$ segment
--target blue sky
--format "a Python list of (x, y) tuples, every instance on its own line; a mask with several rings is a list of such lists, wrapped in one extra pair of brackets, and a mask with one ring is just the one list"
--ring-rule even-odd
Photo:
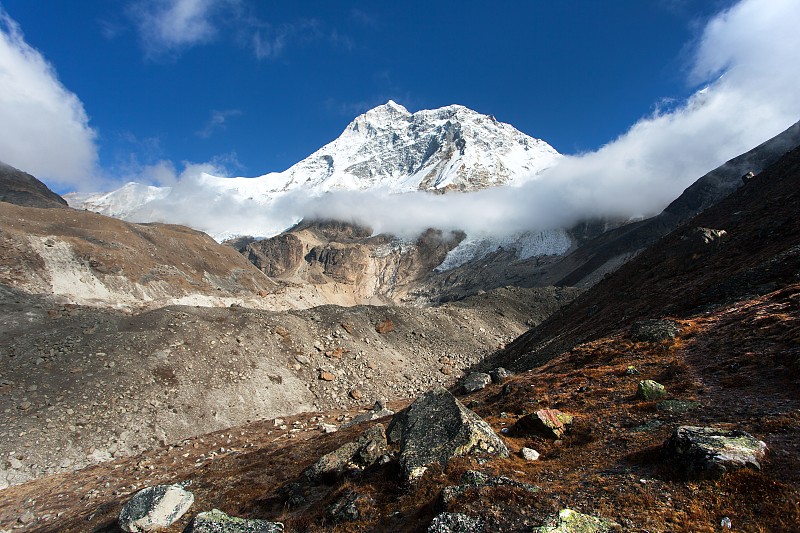
[[(335, 138), (356, 115), (391, 98), (413, 111), (456, 103), (490, 114), (568, 154), (593, 151), (623, 134), (644, 117), (682, 103), (709, 80), (696, 75), (696, 49), (710, 19), (735, 2), (707, 0), (520, 1), (516, 2), (264, 2), (253, 0), (82, 0), (0, 0), (4, 16), (0, 28), (27, 60), (38, 54), (45, 65), (31, 83), (49, 84), (54, 99), (67, 104), (61, 117), (65, 122), (60, 145), (57, 131), (47, 133), (60, 148), (48, 149), (41, 134), (31, 136), (26, 154), (16, 154), (12, 143), (22, 139), (0, 140), (0, 158), (40, 176), (60, 191), (108, 187), (131, 178), (167, 183), (154, 168), (178, 174), (186, 163), (208, 163), (232, 175), (254, 175), (283, 170)], [(36, 121), (16, 114), (26, 125)]]

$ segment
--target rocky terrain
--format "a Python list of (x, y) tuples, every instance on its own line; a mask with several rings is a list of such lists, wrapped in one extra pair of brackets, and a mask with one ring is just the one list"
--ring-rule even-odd
[(67, 207), (67, 202), (61, 197), (53, 192), (44, 184), (29, 174), (23, 172), (0, 161), (0, 202), (3, 202), (32, 207), (46, 208), (59, 207)]
[[(232, 523), (234, 516), (270, 531), (720, 531), (792, 531), (800, 521), (800, 276), (800, 149), (795, 148), (682, 224), (588, 289), (503, 287), (437, 306), (321, 306), (273, 312), (232, 302), (234, 306), (157, 305), (150, 309), (113, 309), (55, 298), (53, 288), (24, 275), (47, 261), (22, 245), (22, 223), (38, 232), (54, 232), (37, 209), (2, 204), (12, 256), (4, 264), (9, 276), (0, 294), (0, 415), (0, 473), (8, 486), (0, 492), (0, 530), (61, 531), (120, 531), (135, 514), (145, 521), (157, 518), (136, 501), (154, 499), (146, 494), (177, 494), (181, 509), (163, 509), (164, 531), (203, 531), (211, 521)], [(371, 252), (353, 252), (374, 236), (353, 226), (311, 222), (294, 229), (295, 238), (257, 248), (252, 241), (237, 243), (259, 268), (229, 246), (226, 251), (263, 286), (251, 286), (228, 273), (228, 291), (265, 291), (262, 300), (296, 283), (327, 285), (355, 279), (366, 268), (335, 260), (338, 253), (372, 261)], [(86, 220), (66, 209), (53, 209), (65, 240)], [(145, 225), (161, 236), (181, 228)], [(94, 243), (95, 236), (81, 233), (81, 242)], [(450, 245), (429, 247), (435, 256)]]

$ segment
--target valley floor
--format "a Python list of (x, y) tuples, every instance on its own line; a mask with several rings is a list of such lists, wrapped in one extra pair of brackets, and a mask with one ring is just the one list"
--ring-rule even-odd
[[(470, 458), (455, 459), (445, 468), (431, 468), (413, 488), (398, 481), (395, 463), (369, 469), (362, 474), (305, 488), (303, 504), (287, 505), (285, 488), (322, 455), (355, 438), (366, 424), (323, 436), (316, 427), (319, 421), (341, 420), (345, 412), (306, 413), (285, 419), (285, 424), (262, 421), (186, 440), (176, 445), (5, 489), (0, 494), (0, 529), (21, 528), (38, 531), (117, 531), (115, 521), (122, 505), (138, 488), (159, 483), (187, 481), (196, 498), (192, 511), (169, 531), (182, 531), (193, 512), (214, 507), (235, 515), (284, 521), (288, 531), (423, 531), (442, 506), (437, 503), (442, 489), (455, 484), (467, 468), (539, 486), (536, 494), (512, 486), (472, 488), (445, 508), (484, 518), (492, 531), (527, 531), (564, 507), (614, 520), (627, 531), (719, 531), (726, 517), (736, 531), (796, 531), (800, 513), (800, 283), (760, 297), (753, 297), (676, 321), (681, 329), (675, 340), (637, 343), (628, 336), (628, 324), (604, 337), (577, 346), (536, 369), (516, 375), (503, 385), (494, 385), (460, 399), (484, 418), (499, 435), (525, 412), (544, 407), (557, 408), (577, 417), (572, 431), (562, 441), (503, 436), (513, 456), (481, 464)], [(686, 481), (662, 459), (661, 446), (677, 425), (732, 427), (746, 430), (767, 443), (768, 451), (760, 471), (746, 469), (727, 474), (719, 480)], [(326, 518), (325, 509), (349, 490), (367, 496), (356, 521), (334, 524)], [(643, 379), (654, 379), (666, 386), (669, 403), (635, 399), (636, 384)], [(542, 458), (530, 463), (517, 454), (522, 446), (538, 449)]]

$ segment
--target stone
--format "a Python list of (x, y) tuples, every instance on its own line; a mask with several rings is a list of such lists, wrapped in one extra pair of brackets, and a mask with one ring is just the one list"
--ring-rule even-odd
[(383, 455), (388, 452), (385, 429), (382, 425), (378, 424), (361, 433), (357, 440), (347, 443), (322, 457), (315, 463), (304, 471), (304, 476), (311, 481), (323, 481), (337, 477), (348, 470), (360, 470), (373, 464)]
[(147, 532), (169, 527), (189, 510), (194, 501), (194, 495), (179, 485), (157, 485), (140, 490), (127, 502), (121, 511), (118, 520), (118, 524), (123, 531), (130, 532)]
[(427, 529), (427, 533), (481, 533), (485, 531), (485, 526), (482, 520), (460, 513), (442, 513), (435, 517)]
[(585, 514), (569, 509), (562, 509), (557, 516), (552, 518), (550, 521), (556, 524), (552, 526), (544, 526), (531, 529), (535, 533), (606, 533), (616, 531), (622, 531), (622, 527), (618, 523), (605, 519)]
[(662, 398), (666, 395), (666, 388), (661, 384), (652, 380), (644, 380), (639, 382), (637, 388), (636, 397), (643, 400), (654, 400)]
[(541, 491), (540, 487), (511, 479), (505, 476), (491, 477), (481, 472), (472, 470), (468, 470), (460, 477), (460, 485), (446, 487), (441, 491), (437, 505), (437, 509), (446, 510), (448, 506), (462, 496), (468, 490), (472, 488), (505, 486), (522, 489), (529, 493), (533, 494)]
[(630, 329), (630, 335), (633, 340), (639, 342), (658, 342), (675, 338), (680, 333), (680, 328), (677, 323), (671, 320), (659, 320), (649, 319), (638, 321), (633, 323)]
[(664, 444), (662, 450), (666, 460), (674, 464), (682, 473), (691, 478), (717, 478), (728, 472), (744, 468), (760, 469), (760, 462), (766, 453), (767, 447), (765, 443), (757, 439), (745, 431), (710, 427), (679, 426)]
[(352, 399), (357, 400), (357, 401), (362, 399), (364, 397), (363, 396), (362, 392), (358, 389), (352, 389), (349, 394)]
[(335, 380), (335, 375), (327, 371), (322, 371), (319, 375), (319, 379), (323, 381), (327, 381), (329, 382)]
[(527, 447), (523, 447), (520, 451), (520, 456), (527, 461), (535, 461), (539, 459), (540, 455), (536, 450)]
[(502, 367), (498, 367), (490, 371), (489, 375), (490, 375), (492, 382), (497, 384), (501, 384), (514, 374)]
[(337, 425), (333, 424), (320, 423), (319, 428), (323, 433), (327, 434), (337, 432), (339, 428)]
[(308, 356), (300, 354), (298, 354), (294, 356), (294, 357), (297, 362), (304, 365), (308, 365), (312, 362)]
[(282, 533), (284, 530), (284, 525), (279, 522), (274, 522), (258, 519), (246, 519), (230, 516), (216, 508), (211, 511), (199, 513), (193, 520), (188, 530), (189, 533)]
[(9, 466), (13, 469), (17, 470), (22, 468), (23, 464), (20, 460), (13, 456), (10, 456), (8, 460), (9, 464)]
[(371, 498), (353, 491), (348, 491), (327, 508), (326, 513), (327, 517), (335, 523), (345, 522), (358, 520), (361, 516), (358, 506), (359, 502), (366, 502), (371, 501)]
[(461, 388), (463, 393), (470, 393), (481, 390), (491, 383), (491, 378), (488, 374), (482, 373), (471, 373), (461, 382)]
[(573, 421), (573, 417), (558, 410), (554, 409), (544, 409), (526, 415), (520, 418), (513, 426), (512, 431), (517, 434), (531, 434), (553, 439), (560, 439), (565, 435)]
[(486, 422), (464, 406), (448, 391), (441, 386), (421, 396), (405, 410), (395, 415), (387, 431), (390, 441), (400, 443), (399, 461), (404, 479), (410, 481), (419, 478), (431, 464), (445, 465), (453, 458), (458, 456), (473, 455), (508, 457), (508, 450), (503, 442)]

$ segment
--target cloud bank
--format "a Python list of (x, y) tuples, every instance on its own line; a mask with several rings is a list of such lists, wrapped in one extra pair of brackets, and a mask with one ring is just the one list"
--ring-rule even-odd
[[(221, 197), (216, 190), (211, 197), (200, 182), (184, 183), (160, 206), (152, 205), (150, 214), (218, 234), (223, 226), (263, 237), (280, 230), (301, 218), (333, 218), (366, 224), (378, 231), (410, 236), (429, 227), (460, 229), (476, 235), (499, 235), (522, 231), (564, 227), (586, 217), (605, 216), (629, 218), (655, 215), (701, 175), (786, 129), (800, 118), (800, 63), (795, 56), (800, 47), (800, 34), (795, 26), (800, 19), (800, 3), (795, 0), (744, 0), (710, 19), (695, 43), (687, 81), (700, 89), (685, 101), (671, 104), (667, 111), (662, 108), (638, 121), (624, 134), (595, 151), (567, 157), (555, 167), (518, 187), (503, 187), (467, 194), (434, 195), (423, 193), (392, 195), (379, 191), (360, 192), (335, 192), (312, 198), (300, 192), (283, 195), (266, 207), (250, 202)], [(198, 213), (197, 205), (208, 205), (211, 212)]]
[(60, 83), (54, 69), (39, 52), (26, 43), (18, 24), (0, 7), (0, 126), (0, 160), (52, 182), (73, 185), (79, 188), (88, 186), (95, 176), (97, 159), (96, 133), (89, 125), (89, 119), (79, 98)]

